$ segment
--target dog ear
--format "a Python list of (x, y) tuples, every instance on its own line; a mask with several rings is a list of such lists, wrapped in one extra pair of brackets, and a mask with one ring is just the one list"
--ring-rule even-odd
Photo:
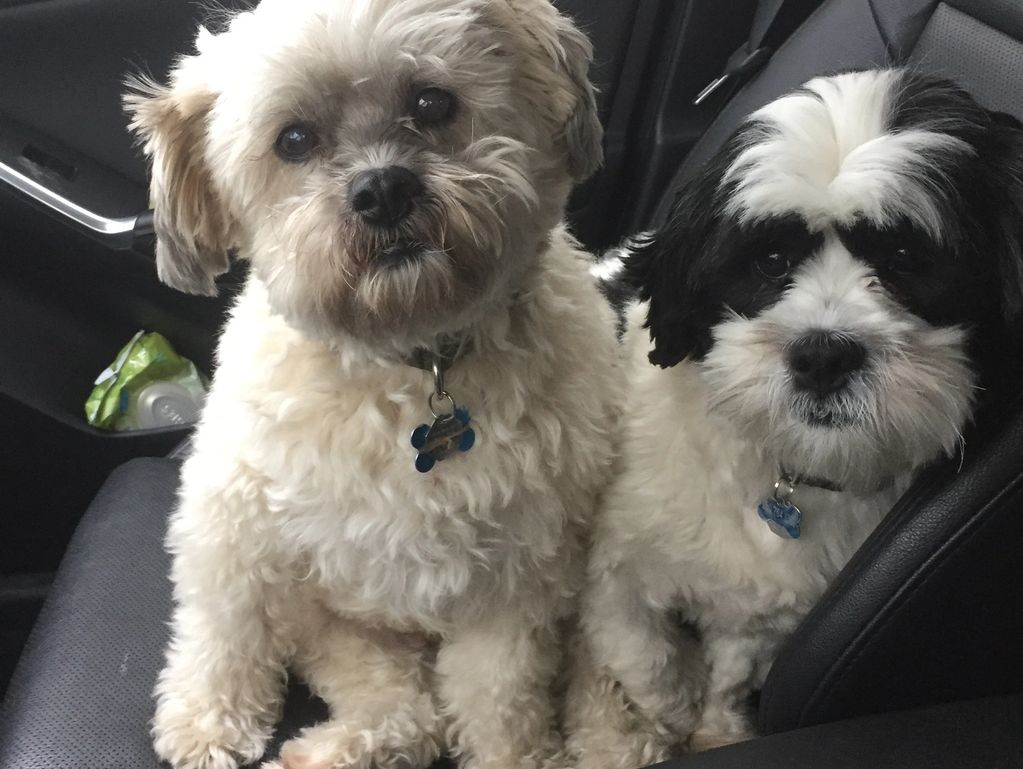
[(649, 305), (645, 326), (649, 331), (654, 346), (649, 355), (650, 363), (668, 368), (691, 356), (701, 358), (709, 348), (709, 325), (701, 324), (701, 271), (702, 251), (710, 237), (711, 224), (705, 213), (706, 200), (702, 204), (695, 193), (706, 179), (702, 177), (677, 196), (668, 220), (659, 230), (639, 242), (624, 261), (625, 279)]
[(566, 72), (574, 91), (574, 104), (564, 127), (564, 142), (568, 155), (570, 172), (575, 180), (580, 182), (586, 180), (596, 172), (603, 161), (603, 128), (599, 118), (594, 87), (589, 79), (589, 71), (593, 58), (592, 42), (567, 18), (561, 15), (556, 22), (558, 46), (557, 52), (560, 63)]
[(214, 278), (228, 270), (232, 225), (214, 188), (205, 157), (207, 118), (216, 97), (207, 89), (184, 83), (180, 73), (197, 57), (186, 57), (174, 72), (172, 85), (168, 87), (143, 78), (130, 79), (124, 105), (131, 118), (130, 129), (137, 135), (152, 166), (150, 202), (154, 210), (154, 226), (157, 238), (156, 259), (159, 278), (168, 285), (185, 292), (212, 296), (217, 294)]
[[(562, 146), (572, 178), (579, 183), (590, 177), (603, 162), (603, 129), (599, 119), (594, 88), (589, 79), (589, 69), (593, 59), (593, 48), (587, 36), (577, 28), (571, 19), (561, 13), (547, 0), (497, 0), (497, 5), (490, 6), (503, 20), (500, 25), (524, 43), (524, 47), (536, 60), (536, 66), (523, 76), (540, 87), (545, 97), (555, 104), (543, 106), (544, 111), (554, 108), (557, 120), (557, 140)], [(552, 66), (559, 76), (550, 78)]]
[(745, 143), (745, 129), (740, 129), (719, 153), (692, 177), (676, 195), (666, 222), (656, 233), (639, 243), (625, 261), (625, 277), (642, 299), (650, 303), (646, 324), (655, 347), (648, 356), (652, 364), (668, 368), (689, 357), (702, 360), (712, 345), (712, 328), (720, 319), (723, 310), (717, 299), (721, 273), (718, 256), (725, 220), (724, 204), (729, 192), (723, 185), (725, 174)]

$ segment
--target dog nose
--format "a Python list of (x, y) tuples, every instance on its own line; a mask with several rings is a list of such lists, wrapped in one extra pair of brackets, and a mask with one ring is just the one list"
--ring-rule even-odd
[(866, 357), (866, 351), (863, 345), (848, 336), (825, 331), (814, 331), (794, 341), (788, 349), (788, 364), (797, 388), (822, 394), (834, 392), (845, 385), (850, 374), (862, 368)]
[(385, 168), (368, 170), (358, 175), (354, 180), (350, 189), (349, 201), (352, 209), (358, 213), (368, 222), (374, 225), (384, 227), (393, 227), (407, 217), (414, 207), (414, 200), (423, 190), (419, 177), (404, 167), (391, 166)]

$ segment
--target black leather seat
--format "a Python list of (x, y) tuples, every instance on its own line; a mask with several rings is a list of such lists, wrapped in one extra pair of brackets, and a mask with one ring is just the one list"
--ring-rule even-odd
[[(116, 470), (102, 488), (76, 531), (0, 710), (0, 767), (7, 769), (152, 769), (161, 766), (151, 747), (148, 722), (153, 713), (152, 690), (163, 661), (171, 609), (170, 562), (162, 546), (168, 515), (174, 503), (180, 465), (175, 459), (134, 459)], [(290, 688), (284, 716), (269, 752), (304, 725), (326, 718), (326, 707), (297, 683)]]
[[(970, 434), (964, 460), (939, 465), (925, 473), (864, 547), (782, 651), (761, 695), (759, 725), (764, 734), (785, 733), (678, 761), (680, 769), (747, 767), (969, 767), (1023, 765), (1023, 654), (1023, 457), (1023, 414), (1015, 405), (991, 406), (982, 427)], [(179, 466), (172, 460), (136, 460), (113, 474), (80, 526), (0, 710), (0, 769), (147, 769), (158, 765), (147, 738), (152, 689), (165, 641), (170, 593), (161, 541)], [(1023, 117), (1023, 3), (1011, 0), (828, 0), (775, 55), (765, 69), (733, 98), (680, 169), (676, 185), (713, 152), (745, 114), (812, 76), (844, 69), (903, 63), (952, 76), (970, 88), (985, 105)], [(292, 692), (281, 734), (320, 715), (318, 703), (298, 688)]]

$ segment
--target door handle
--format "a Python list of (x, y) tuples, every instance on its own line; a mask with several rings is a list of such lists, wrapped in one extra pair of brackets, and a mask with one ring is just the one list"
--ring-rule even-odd
[[(135, 217), (110, 218), (86, 209), (4, 163), (0, 161), (0, 179), (15, 189), (61, 217), (68, 220), (70, 224), (86, 230), (113, 248), (122, 249), (130, 249), (139, 237), (152, 233), (152, 215), (150, 211)], [(138, 232), (141, 223), (145, 230), (148, 225), (148, 232)], [(142, 222), (147, 216), (149, 222)]]

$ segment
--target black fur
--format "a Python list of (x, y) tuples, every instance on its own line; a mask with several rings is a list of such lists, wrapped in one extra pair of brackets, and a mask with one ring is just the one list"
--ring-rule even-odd
[[(997, 368), (1007, 355), (1018, 356), (1023, 338), (1023, 125), (1015, 117), (983, 109), (965, 90), (947, 80), (906, 71), (892, 99), (890, 121), (893, 130), (913, 128), (945, 133), (965, 141), (976, 151), (970, 155), (939, 155), (922, 171), (942, 208), (943, 243), (930, 243), (918, 232), (905, 234), (910, 245), (920, 249), (917, 268), (893, 282), (893, 291), (903, 298), (908, 308), (935, 325), (965, 324), (972, 327), (971, 352), (983, 369)], [(875, 256), (869, 260), (884, 279), (887, 266)]]
[[(1018, 353), (1023, 333), (1023, 128), (1014, 118), (982, 109), (967, 93), (948, 81), (906, 72), (891, 96), (889, 122), (892, 131), (921, 128), (953, 135), (975, 148), (972, 154), (935, 153), (920, 168), (942, 213), (943, 235), (939, 243), (907, 221), (882, 230), (864, 221), (838, 231), (852, 253), (873, 267), (879, 277), (906, 308), (935, 325), (963, 324), (973, 328), (972, 351), (978, 363), (990, 363), (1008, 350)], [(649, 360), (667, 368), (688, 357), (699, 361), (713, 345), (712, 330), (728, 310), (752, 316), (776, 302), (786, 283), (766, 279), (753, 268), (757, 254), (783, 251), (794, 265), (818, 248), (822, 235), (810, 232), (797, 214), (744, 227), (723, 212), (733, 190), (721, 180), (741, 150), (763, 139), (773, 128), (752, 121), (739, 129), (718, 154), (680, 191), (667, 223), (626, 262), (626, 276), (651, 305), (647, 322), (654, 344)]]
[(635, 286), (630, 283), (621, 272), (609, 279), (602, 279), (598, 281), (598, 288), (616, 314), (616, 331), (619, 341), (624, 335), (627, 324), (627, 309), (629, 304), (638, 298), (638, 292)]
[(720, 247), (729, 234), (722, 209), (730, 191), (720, 187), (724, 174), (742, 150), (763, 137), (768, 129), (758, 123), (749, 123), (738, 130), (725, 145), (677, 195), (666, 223), (655, 236), (638, 245), (625, 265), (625, 277), (638, 291), (641, 299), (649, 301), (650, 307), (646, 325), (650, 330), (655, 349), (650, 354), (651, 362), (664, 367), (672, 366), (689, 356), (702, 357), (710, 347), (710, 329), (721, 315), (724, 304), (714, 292), (715, 288), (727, 288), (728, 282), (721, 273), (729, 260)]

